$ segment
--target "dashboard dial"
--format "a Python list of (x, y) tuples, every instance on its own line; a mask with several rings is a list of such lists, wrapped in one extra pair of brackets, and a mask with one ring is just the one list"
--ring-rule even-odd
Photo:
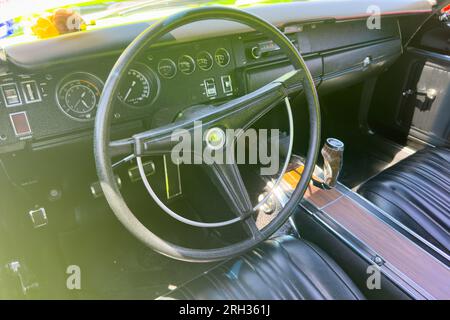
[(210, 53), (206, 51), (201, 51), (197, 56), (197, 64), (201, 70), (207, 71), (211, 69), (213, 65), (214, 62), (212, 57)]
[(194, 72), (196, 67), (194, 59), (191, 56), (187, 55), (182, 55), (178, 60), (178, 68), (183, 74), (188, 75), (192, 74)]
[(96, 94), (97, 88), (93, 87), (90, 83), (82, 80), (75, 80), (67, 84), (68, 88), (65, 93), (65, 99), (67, 107), (74, 113), (83, 114), (87, 114), (95, 108), (97, 101), (97, 95)]
[(101, 80), (95, 76), (88, 73), (79, 72), (70, 75), (63, 80), (61, 85), (57, 88), (57, 99), (58, 105), (63, 112), (64, 113), (71, 118), (80, 121), (88, 121), (93, 119), (95, 115), (97, 105), (100, 97), (103, 84)]
[(230, 56), (229, 52), (225, 49), (224, 48), (220, 48), (215, 51), (215, 60), (218, 65), (222, 67), (224, 67), (228, 65), (230, 61)]
[(158, 64), (158, 73), (163, 77), (167, 79), (171, 79), (176, 75), (177, 71), (177, 67), (174, 61), (170, 59), (165, 58), (165, 59), (160, 60)]
[(153, 94), (152, 90), (156, 90), (156, 88), (152, 88), (152, 83), (150, 78), (145, 71), (138, 71), (138, 67), (128, 70), (125, 78), (122, 82), (118, 95), (119, 100), (120, 100), (126, 104), (133, 106), (143, 106), (149, 104)]

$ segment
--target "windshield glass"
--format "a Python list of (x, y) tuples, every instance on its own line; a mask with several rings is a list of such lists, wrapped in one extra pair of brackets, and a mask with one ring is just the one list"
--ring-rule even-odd
[(37, 22), (38, 18), (44, 18), (54, 22), (52, 16), (57, 10), (66, 9), (77, 14), (83, 22), (83, 27), (79, 30), (91, 29), (109, 25), (114, 25), (136, 21), (154, 19), (165, 16), (186, 8), (210, 5), (220, 5), (242, 7), (281, 2), (292, 2), (288, 0), (221, 0), (215, 1), (205, 0), (95, 0), (91, 1), (81, 0), (0, 0), (0, 44), (7, 42), (19, 42), (36, 38), (44, 38), (58, 35), (54, 33), (47, 34), (36, 32), (36, 24), (42, 23), (42, 19)]

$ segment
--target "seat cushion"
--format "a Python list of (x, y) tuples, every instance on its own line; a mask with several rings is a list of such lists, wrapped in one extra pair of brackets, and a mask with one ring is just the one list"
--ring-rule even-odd
[(376, 205), (409, 228), (444, 251), (448, 253), (450, 249), (450, 237), (449, 233), (450, 219), (450, 148), (426, 148), (405, 159), (377, 175), (359, 188), (358, 193)]
[(310, 243), (291, 237), (286, 236), (267, 241), (262, 245), (243, 256), (220, 265), (196, 279), (175, 290), (169, 295), (162, 298), (179, 299), (205, 299), (210, 300), (219, 299), (223, 300), (228, 299), (263, 299), (267, 300), (280, 299), (363, 299), (363, 295), (350, 279), (336, 263), (322, 251)]

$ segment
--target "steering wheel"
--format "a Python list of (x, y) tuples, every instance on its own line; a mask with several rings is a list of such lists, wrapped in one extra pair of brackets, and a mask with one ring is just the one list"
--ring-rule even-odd
[[(178, 260), (197, 262), (215, 261), (230, 258), (244, 253), (269, 237), (283, 225), (293, 212), (302, 198), (311, 178), (319, 150), (320, 136), (320, 107), (313, 79), (300, 53), (286, 36), (270, 23), (252, 14), (236, 9), (215, 6), (196, 8), (175, 14), (151, 26), (140, 34), (123, 52), (110, 73), (99, 101), (95, 123), (94, 142), (94, 149), (97, 172), (104, 195), (112, 210), (120, 222), (136, 237), (149, 247), (162, 254)], [(168, 33), (180, 27), (193, 22), (219, 19), (232, 21), (248, 26), (273, 40), (286, 54), (295, 69), (276, 80), (253, 92), (225, 103), (219, 106), (200, 108), (186, 117), (164, 126), (154, 128), (125, 139), (110, 141), (110, 130), (114, 107), (120, 82), (135, 59), (144, 48), (148, 48)], [(144, 156), (169, 154), (175, 145), (172, 135), (175, 130), (183, 129), (191, 134), (200, 125), (203, 132), (214, 132), (212, 142), (216, 143), (218, 138), (223, 140), (218, 145), (223, 148), (231, 148), (233, 143), (220, 134), (224, 128), (246, 129), (281, 102), (285, 101), (290, 124), (290, 139), (288, 156), (276, 184), (280, 181), (287, 167), (292, 149), (293, 122), (289, 101), (290, 94), (298, 93), (302, 88), (307, 100), (310, 127), (308, 152), (305, 158), (304, 170), (300, 180), (288, 201), (268, 225), (259, 230), (253, 216), (257, 208), (266, 201), (270, 193), (257, 205), (253, 206), (235, 161), (210, 166), (211, 178), (232, 210), (236, 218), (226, 221), (211, 223), (189, 220), (169, 209), (156, 195), (146, 177), (141, 158)], [(217, 227), (242, 222), (249, 232), (246, 239), (220, 248), (202, 249), (184, 247), (164, 240), (156, 235), (139, 221), (127, 205), (120, 192), (113, 172), (112, 157), (127, 154), (136, 158), (141, 176), (148, 191), (157, 204), (167, 213), (179, 221), (198, 227)], [(206, 148), (212, 144), (204, 142)]]

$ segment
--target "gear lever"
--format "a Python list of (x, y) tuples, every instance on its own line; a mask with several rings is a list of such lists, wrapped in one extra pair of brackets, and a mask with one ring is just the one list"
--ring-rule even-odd
[(312, 180), (314, 185), (323, 189), (330, 189), (336, 186), (337, 180), (343, 165), (343, 161), (344, 143), (336, 138), (327, 138), (325, 143), (321, 151), (322, 156), (324, 160), (324, 166), (323, 171), (324, 177), (323, 181)]

